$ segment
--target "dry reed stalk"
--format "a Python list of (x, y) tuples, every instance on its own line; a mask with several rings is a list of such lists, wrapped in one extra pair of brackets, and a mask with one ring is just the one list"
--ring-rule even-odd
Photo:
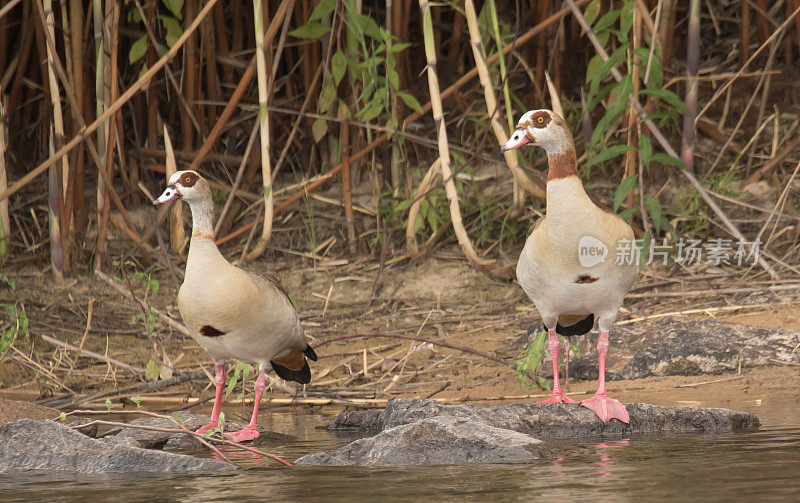
[[(188, 110), (180, 112), (180, 116), (182, 135), (182, 147), (187, 150), (193, 150), (194, 134), (189, 116), (197, 117), (196, 110), (196, 106), (192, 104), (198, 97), (198, 91), (197, 86), (199, 79), (197, 75), (197, 37), (193, 35), (186, 42), (184, 50), (183, 67), (183, 81), (182, 94), (189, 105)], [(191, 23), (196, 16), (197, 4), (198, 0), (186, 0), (184, 6), (184, 23)], [(202, 124), (200, 130), (203, 131)]]
[(356, 251), (356, 236), (355, 232), (353, 210), (351, 190), (350, 167), (349, 153), (350, 149), (349, 134), (350, 125), (347, 116), (347, 107), (345, 106), (344, 112), (345, 118), (344, 122), (341, 126), (341, 162), (343, 165), (342, 175), (343, 199), (345, 210), (347, 236), (349, 249), (351, 253), (355, 255)]
[[(170, 222), (169, 226), (170, 232), (170, 247), (175, 253), (180, 254), (188, 242), (184, 228), (183, 213), (181, 204), (174, 204), (170, 209)], [(166, 124), (163, 128), (164, 143), (166, 153), (165, 160), (165, 175), (167, 183), (177, 170), (176, 160), (173, 151), (173, 147)]]
[[(484, 93), (484, 98), (490, 119), (490, 123), (499, 146), (505, 144), (509, 139), (506, 127), (502, 122), (494, 91), (494, 87), (485, 58), (474, 4), (472, 0), (465, 0), (465, 10), (472, 51), (477, 71)], [(541, 182), (531, 180), (520, 167), (516, 153), (512, 151), (505, 151), (504, 156), (506, 163), (515, 179), (519, 181), (520, 186), (538, 200), (546, 201), (546, 193), (545, 188), (541, 186)], [(512, 124), (509, 128), (514, 128), (510, 116), (508, 122)]]
[(749, 52), (750, 19), (750, 5), (746, 0), (742, 0), (741, 5), (741, 16), (739, 54), (742, 68), (746, 68)]
[[(7, 119), (5, 103), (7, 99), (0, 87), (0, 191), (4, 191), (7, 187), (7, 166), (5, 161), (7, 140)], [(0, 201), (0, 258), (8, 257), (11, 229), (8, 209), (8, 199)]]
[(436, 68), (436, 57), (431, 14), (431, 6), (429, 0), (419, 0), (419, 4), (423, 18), (423, 34), (424, 44), (427, 61), (427, 78), (434, 122), (436, 126), (439, 146), (439, 163), (446, 194), (450, 204), (450, 214), (454, 231), (464, 254), (472, 266), (488, 273), (506, 276), (511, 274), (510, 269), (496, 262), (486, 260), (478, 256), (463, 225), (458, 199), (458, 195), (453, 178), (450, 162), (449, 148), (447, 138), (446, 124), (444, 118)]
[[(69, 243), (64, 238), (68, 230), (63, 227), (63, 198), (62, 187), (66, 189), (69, 173), (69, 166), (67, 158), (63, 156), (61, 164), (52, 166), (49, 174), (50, 206), (49, 218), (59, 220), (50, 224), (50, 246), (54, 277), (58, 281), (63, 280), (63, 274), (69, 271)], [(53, 123), (50, 129), (51, 135), (50, 144), (52, 149), (57, 149), (61, 147), (64, 136), (64, 126), (59, 89), (53, 66), (51, 62), (47, 66), (47, 75), (52, 111)], [(50, 37), (54, 37), (54, 24), (51, 0), (43, 0), (43, 8), (45, 12), (45, 18), (42, 28)], [(53, 60), (53, 55), (48, 44), (46, 50), (48, 63)]]
[[(278, 214), (306, 195), (320, 186), (340, 172), (342, 168), (341, 163), (309, 184), (305, 185), (275, 208), (274, 215)], [(515, 44), (510, 44), (503, 48), (503, 54), (507, 54), (533, 39), (536, 35), (561, 19), (569, 13), (570, 8), (563, 8), (555, 13), (545, 20), (539, 23), (517, 39)], [(467, 72), (440, 94), (443, 100), (453, 94), (478, 74), (477, 68), (473, 69)], [(388, 134), (384, 133), (350, 157), (351, 163), (362, 158), (384, 143), (388, 138)], [(262, 221), (263, 217), (259, 217), (257, 220), (248, 223), (216, 241), (219, 246), (243, 234)], [(423, 104), (421, 112), (415, 112), (403, 119), (403, 128), (410, 123), (418, 119), (431, 110), (431, 101)], [(495, 63), (499, 57), (497, 53), (487, 59), (487, 66)], [(592, 0), (577, 0), (575, 4), (582, 7)], [(0, 192), (0, 199), (7, 195)]]
[[(120, 10), (118, 4), (113, 0), (106, 0), (105, 12), (102, 25), (103, 37), (103, 76), (102, 80), (104, 108), (108, 108), (118, 97), (119, 91), (118, 82), (118, 41), (117, 32), (119, 25)], [(102, 200), (104, 204), (101, 209), (98, 205), (98, 231), (94, 254), (95, 255), (94, 266), (95, 272), (103, 267), (103, 260), (106, 249), (107, 229), (110, 216), (110, 192), (113, 188), (114, 142), (116, 135), (116, 116), (117, 110), (110, 115), (105, 127), (105, 157), (103, 165), (103, 193)], [(101, 186), (98, 182), (98, 193)]]
[[(83, 30), (84, 24), (82, 4), (82, 0), (70, 0), (70, 25), (71, 33), (70, 38), (72, 57), (72, 80), (76, 94), (76, 103), (69, 105), (76, 107), (75, 113), (83, 116), (85, 99), (84, 78), (84, 43)], [(73, 229), (77, 231), (83, 230), (85, 223), (84, 166), (84, 149), (82, 145), (78, 149), (72, 169), (74, 173), (73, 177), (72, 190)], [(78, 131), (82, 125), (79, 120), (73, 120), (74, 126), (74, 131)]]
[(264, 223), (259, 241), (245, 259), (253, 260), (263, 254), (271, 235), (273, 221), (273, 197), (270, 153), (271, 145), (268, 104), (270, 92), (268, 88), (270, 77), (267, 73), (268, 70), (266, 48), (274, 37), (283, 21), (290, 6), (294, 6), (294, 0), (282, 0), (270, 23), (266, 37), (263, 28), (264, 19), (263, 4), (264, 0), (253, 0), (256, 55), (256, 62), (258, 82), (261, 159), (262, 184), (264, 200)]
[(437, 173), (440, 169), (440, 160), (438, 157), (432, 164), (424, 176), (414, 194), (414, 199), (409, 208), (406, 230), (406, 247), (409, 254), (413, 259), (418, 260), (426, 253), (434, 242), (434, 235), (431, 236), (425, 244), (421, 247), (417, 244), (416, 233), (416, 221), (422, 201), (428, 193), (432, 185)]
[(79, 144), (87, 140), (88, 135), (94, 133), (109, 117), (120, 109), (135, 94), (159, 71), (175, 56), (188, 38), (197, 28), (202, 20), (218, 0), (209, 0), (190, 26), (186, 28), (184, 32), (175, 43), (149, 70), (140, 76), (118, 99), (90, 124), (83, 129), (62, 148), (18, 180), (15, 184), (0, 194), (0, 200), (4, 199), (15, 193), (63, 157)]
[[(729, 233), (739, 241), (747, 241), (743, 234), (714, 201), (692, 172), (684, 169), (678, 169), (685, 176), (711, 210), (715, 213)], [(609, 56), (589, 25), (574, 0), (565, 0), (574, 16), (586, 33), (595, 49), (604, 61), (608, 60)], [(645, 111), (637, 101), (635, 104), (638, 114), (643, 117), (643, 121), (663, 150), (671, 157), (679, 159), (678, 154), (658, 127), (650, 120), (645, 118)], [(763, 256), (758, 256), (758, 264), (774, 279), (779, 279), (778, 275), (766, 261)], [(610, 71), (615, 80), (622, 81), (622, 74), (613, 66)]]

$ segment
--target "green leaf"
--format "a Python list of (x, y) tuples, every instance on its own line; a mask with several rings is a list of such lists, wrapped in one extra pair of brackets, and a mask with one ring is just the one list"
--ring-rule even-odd
[(309, 22), (307, 24), (289, 32), (289, 35), (297, 38), (312, 39), (317, 39), (328, 33), (330, 31), (330, 27), (314, 22)]
[(315, 142), (318, 143), (326, 134), (328, 129), (328, 125), (326, 120), (320, 118), (315, 120), (312, 125), (312, 134)]
[(333, 55), (331, 61), (331, 69), (333, 76), (335, 85), (339, 86), (338, 85), (343, 77), (346, 71), (346, 59), (342, 51), (338, 49)]
[(657, 153), (652, 156), (651, 162), (657, 162), (668, 165), (674, 166), (681, 169), (687, 169), (683, 163), (680, 159), (673, 157), (663, 153)]
[(336, 5), (337, 0), (321, 0), (319, 4), (315, 7), (310, 16), (308, 21), (316, 21), (326, 16), (333, 11)]
[(107, 410), (111, 410), (112, 406), (112, 402), (107, 398), (105, 401), (105, 405), (107, 409)]
[(632, 191), (636, 184), (638, 178), (638, 174), (634, 174), (626, 178), (621, 182), (619, 186), (615, 192), (613, 210), (614, 208), (615, 213), (619, 207), (630, 192)]
[(620, 16), (622, 10), (616, 9), (609, 12), (602, 17), (593, 28), (593, 30), (596, 33), (607, 30), (615, 23)]
[(380, 114), (383, 109), (383, 104), (380, 99), (376, 98), (371, 101), (369, 105), (359, 111), (357, 115), (365, 122), (369, 122)]
[(387, 73), (388, 79), (394, 90), (399, 88), (399, 78), (398, 74), (394, 69), (393, 67), (389, 67), (387, 71)]
[(628, 33), (633, 23), (633, 14), (634, 2), (632, 0), (626, 1), (620, 12), (620, 31), (618, 35), (619, 42), (625, 44), (627, 40)]
[(183, 33), (183, 29), (177, 19), (167, 15), (158, 15), (158, 17), (161, 21), (167, 32), (166, 37), (165, 36), (167, 43), (171, 48)]
[(423, 108), (414, 96), (408, 93), (404, 92), (398, 92), (397, 95), (408, 107), (416, 112), (421, 113), (423, 112)]
[(649, 88), (640, 90), (640, 94), (655, 96), (671, 105), (680, 112), (685, 115), (691, 115), (685, 103), (674, 93), (665, 89), (651, 89)]
[(644, 205), (647, 211), (651, 218), (656, 229), (656, 234), (659, 234), (661, 231), (663, 216), (661, 207), (658, 201), (654, 198), (648, 195), (644, 195)]
[(162, 0), (163, 3), (172, 14), (177, 18), (182, 20), (182, 15), (181, 11), (185, 0)]
[(609, 129), (619, 118), (627, 108), (627, 104), (628, 98), (632, 92), (633, 88), (631, 75), (627, 74), (616, 88), (616, 101), (607, 110), (596, 126), (590, 141), (590, 148), (598, 143)]
[(633, 149), (625, 145), (615, 145), (605, 149), (601, 151), (595, 156), (592, 159), (587, 165), (590, 166), (603, 162)]
[(596, 19), (600, 12), (601, 8), (601, 0), (594, 0), (588, 4), (584, 11), (584, 17), (589, 25), (591, 26)]
[(141, 22), (142, 19), (139, 11), (138, 8), (132, 8), (129, 12), (127, 18), (129, 22), (133, 23), (137, 23)]
[[(663, 84), (663, 70), (658, 56), (654, 52), (650, 66), (650, 73), (646, 87), (651, 88), (661, 88)], [(641, 74), (643, 79), (647, 66), (649, 55), (649, 49), (641, 47), (634, 50), (634, 53), (638, 56), (641, 63)]]
[(637, 210), (634, 208), (628, 208), (618, 213), (619, 217), (625, 220), (627, 220), (633, 216)]
[(332, 79), (328, 78), (318, 100), (318, 111), (323, 114), (329, 111), (336, 97), (336, 88), (334, 84)]
[(413, 44), (406, 42), (400, 42), (402, 43), (397, 43), (392, 45), (391, 52), (393, 53), (397, 53), (402, 51), (413, 45)]
[(383, 39), (382, 31), (372, 17), (362, 14), (357, 14), (355, 17), (357, 25), (364, 34), (369, 37), (379, 41)]
[(649, 164), (652, 157), (652, 145), (649, 136), (642, 134), (639, 138), (639, 148), (638, 152), (641, 159), (645, 166), (649, 168)]
[(588, 83), (592, 81), (602, 66), (603, 62), (602, 58), (599, 54), (595, 54), (590, 60), (587, 66), (585, 82)]
[(598, 91), (600, 84), (610, 73), (611, 68), (617, 67), (625, 60), (626, 54), (625, 47), (620, 47), (611, 54), (608, 60), (603, 62), (596, 74), (592, 78), (587, 99), (587, 110), (593, 110), (597, 104), (596, 95)]

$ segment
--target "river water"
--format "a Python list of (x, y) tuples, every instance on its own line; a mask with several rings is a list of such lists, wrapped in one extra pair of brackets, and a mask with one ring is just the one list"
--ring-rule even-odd
[[(397, 468), (335, 467), (331, 468), (283, 467), (229, 450), (225, 454), (244, 468), (234, 473), (216, 475), (176, 476), (146, 474), (89, 476), (34, 472), (0, 475), (0, 501), (111, 501), (115, 502), (200, 501), (355, 501), (361, 503), (392, 500), (469, 501), (543, 499), (547, 501), (725, 501), (729, 502), (800, 501), (800, 399), (783, 397), (759, 400), (711, 399), (696, 405), (724, 406), (757, 414), (763, 425), (757, 432), (722, 435), (692, 435), (651, 438), (637, 437), (600, 441), (585, 441), (585, 453), (568, 459), (539, 461), (524, 464), (462, 465)], [(262, 425), (284, 435), (263, 448), (290, 461), (317, 450), (335, 448), (353, 439), (334, 435), (322, 428), (332, 417), (277, 412), (260, 416)]]

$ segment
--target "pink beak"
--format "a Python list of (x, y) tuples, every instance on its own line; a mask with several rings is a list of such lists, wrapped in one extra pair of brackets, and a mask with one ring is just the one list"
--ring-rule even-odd
[(525, 145), (530, 142), (528, 136), (524, 130), (520, 128), (515, 130), (511, 137), (506, 143), (506, 144), (500, 147), (501, 154), (506, 152), (506, 151), (515, 149)]

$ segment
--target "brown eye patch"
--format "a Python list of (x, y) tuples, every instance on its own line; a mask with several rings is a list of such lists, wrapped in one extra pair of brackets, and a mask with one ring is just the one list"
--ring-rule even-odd
[(194, 172), (188, 172), (183, 175), (180, 180), (181, 185), (188, 188), (194, 186), (197, 181), (198, 177)]
[(533, 126), (537, 128), (544, 128), (548, 125), (551, 120), (551, 118), (549, 114), (545, 112), (540, 112), (533, 115), (530, 120)]

